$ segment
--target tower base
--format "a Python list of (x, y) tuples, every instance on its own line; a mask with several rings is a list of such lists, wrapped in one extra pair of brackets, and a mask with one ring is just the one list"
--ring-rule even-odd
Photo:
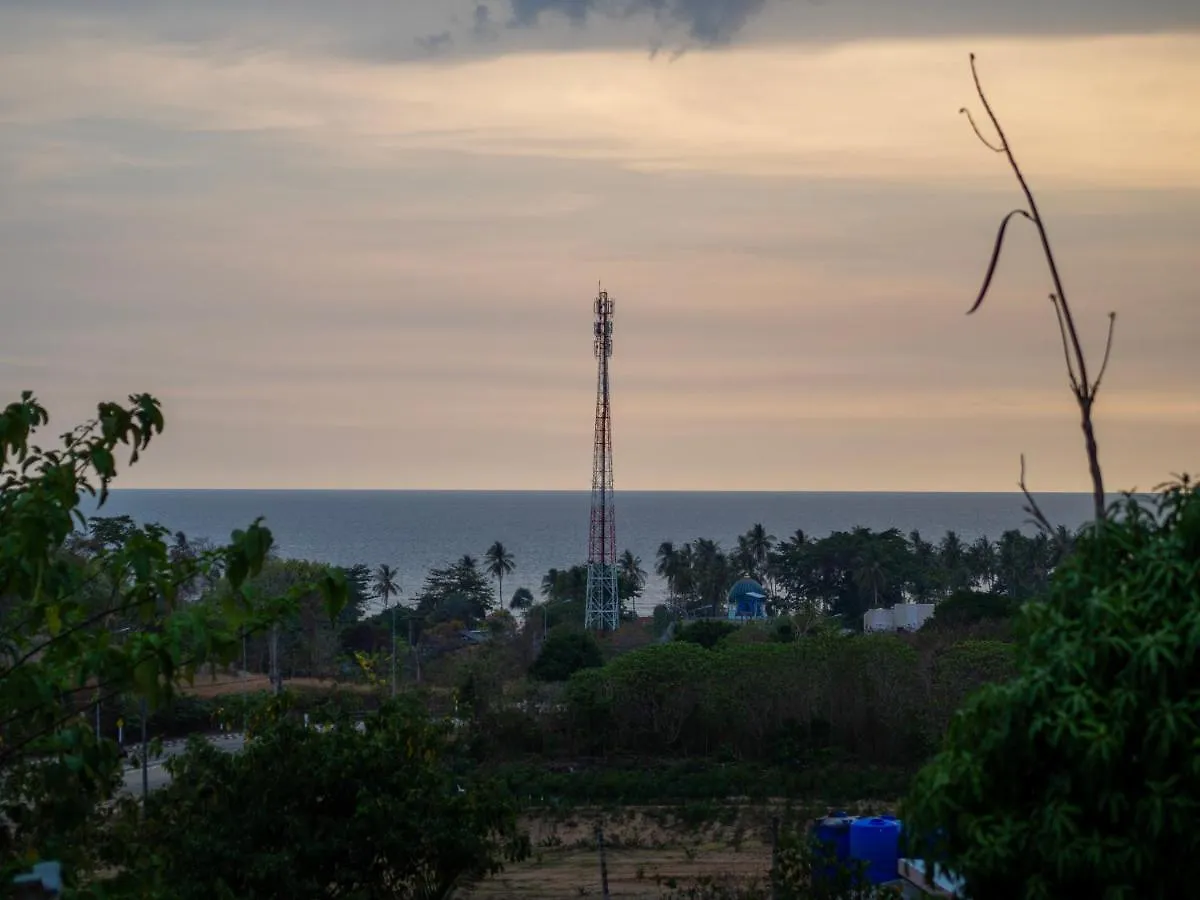
[(589, 563), (587, 571), (587, 584), (585, 614), (585, 628), (604, 631), (616, 631), (620, 625), (620, 604), (618, 592), (617, 568), (614, 564), (600, 563)]

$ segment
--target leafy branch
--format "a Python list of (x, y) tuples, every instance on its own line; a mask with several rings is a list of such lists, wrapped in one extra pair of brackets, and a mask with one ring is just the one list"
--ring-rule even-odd
[[(1009, 223), (1018, 216), (1032, 222), (1037, 231), (1054, 289), (1049, 295), (1060, 333), (1070, 388), (1079, 410), (1093, 492), (1094, 514), (1097, 523), (1106, 517), (1105, 492), (1093, 422), (1093, 409), (1096, 397), (1108, 367), (1112, 347), (1116, 313), (1110, 311), (1107, 337), (1102, 362), (1094, 379), (1090, 377), (1085, 355), (1050, 242), (1046, 226), (1033, 193), (1013, 154), (1009, 141), (983, 89), (972, 52), (969, 59), (977, 95), (998, 137), (994, 142), (985, 137), (968, 109), (962, 108), (976, 136), (986, 148), (1005, 157), (1018, 182), (1026, 201), (1026, 207), (1010, 210), (1001, 222), (980, 292), (968, 315), (972, 314), (980, 308), (991, 286)], [(1050, 532), (1049, 522), (1026, 487), (1023, 457), (1020, 486), (1026, 498), (1029, 511), (1038, 525)]]

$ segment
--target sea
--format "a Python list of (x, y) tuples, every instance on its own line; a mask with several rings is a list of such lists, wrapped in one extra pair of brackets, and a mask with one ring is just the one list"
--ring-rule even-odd
[[(223, 541), (261, 516), (274, 535), (278, 555), (346, 566), (389, 564), (398, 570), (404, 597), (418, 593), (428, 571), (469, 554), (481, 560), (488, 547), (498, 540), (512, 553), (517, 568), (504, 582), (504, 598), (523, 585), (538, 595), (543, 574), (586, 561), (590, 499), (588, 492), (457, 491), (211, 490), (113, 489), (101, 515), (128, 515), (141, 524), (156, 523), (192, 537)], [(665, 597), (665, 584), (653, 574), (656, 550), (664, 540), (679, 544), (702, 537), (715, 540), (726, 550), (736, 546), (736, 538), (758, 522), (780, 540), (802, 528), (811, 538), (853, 528), (917, 530), (928, 540), (937, 540), (951, 529), (967, 542), (983, 535), (994, 538), (1010, 528), (1032, 533), (1020, 493), (716, 492), (617, 492), (616, 497), (617, 552), (632, 549), (649, 576), (637, 610), (646, 615)], [(1088, 520), (1092, 501), (1088, 494), (1040, 493), (1037, 501), (1052, 522), (1074, 528)]]

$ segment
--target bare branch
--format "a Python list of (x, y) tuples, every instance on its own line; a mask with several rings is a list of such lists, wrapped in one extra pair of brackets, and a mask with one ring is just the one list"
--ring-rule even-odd
[[(1089, 380), (1087, 362), (1050, 243), (1047, 231), (1035, 198), (1013, 153), (1006, 135), (984, 91), (978, 74), (975, 55), (970, 55), (970, 67), (977, 94), (999, 138), (998, 149), (1004, 154), (1025, 198), (1028, 211), (1024, 214), (1032, 220), (1037, 230), (1051, 278), (1053, 290), (1052, 296), (1068, 366), (1069, 381), (1078, 406), (1092, 486), (1094, 513), (1096, 522), (1102, 521), (1107, 515), (1104, 485), (1092, 416), (1093, 402), (1100, 378), (1094, 383)], [(982, 292), (970, 312), (978, 308), (990, 284), (1005, 228), (1015, 211), (1010, 213), (1002, 224)], [(1113, 330), (1110, 320), (1109, 337), (1101, 370), (1103, 374), (1111, 349)], [(985, 140), (972, 120), (976, 133), (989, 149), (996, 150), (998, 146)]]
[(1027, 487), (1025, 477), (1026, 466), (1024, 454), (1020, 456), (1020, 476), (1018, 484), (1027, 502), (1025, 510), (1031, 517), (1031, 522), (1051, 536), (1054, 532), (1054, 528), (1039, 506)]
[(1032, 221), (1032, 217), (1026, 210), (1018, 208), (1011, 211), (1005, 216), (999, 227), (993, 250), (980, 292), (974, 304), (968, 311), (968, 315), (972, 314), (980, 307), (990, 287), (1002, 248), (1007, 227), (1012, 218), (1019, 214)]
[(965, 107), (961, 107), (959, 112), (966, 116), (974, 132), (980, 141), (986, 147), (994, 152), (999, 153), (1004, 152), (1005, 147), (995, 145), (990, 142), (983, 136), (976, 123), (969, 109)]
[(1051, 293), (1049, 296), (1056, 314), (1069, 381), (1072, 392), (1078, 396), (1080, 384), (1076, 375), (1070, 353), (1068, 342), (1068, 335), (1057, 295)]
[(1109, 325), (1104, 354), (1099, 372), (1095, 380), (1089, 390), (1090, 398), (1094, 400), (1108, 366), (1112, 347), (1114, 334), (1116, 315), (1115, 311), (1109, 313)]

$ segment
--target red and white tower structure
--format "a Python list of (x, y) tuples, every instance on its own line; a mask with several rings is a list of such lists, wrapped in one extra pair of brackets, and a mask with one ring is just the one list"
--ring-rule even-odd
[(585, 618), (585, 628), (614, 631), (619, 627), (620, 609), (618, 590), (615, 520), (609, 367), (609, 361), (612, 355), (614, 302), (604, 290), (599, 290), (594, 303), (594, 354), (598, 361), (598, 374), (595, 419)]

